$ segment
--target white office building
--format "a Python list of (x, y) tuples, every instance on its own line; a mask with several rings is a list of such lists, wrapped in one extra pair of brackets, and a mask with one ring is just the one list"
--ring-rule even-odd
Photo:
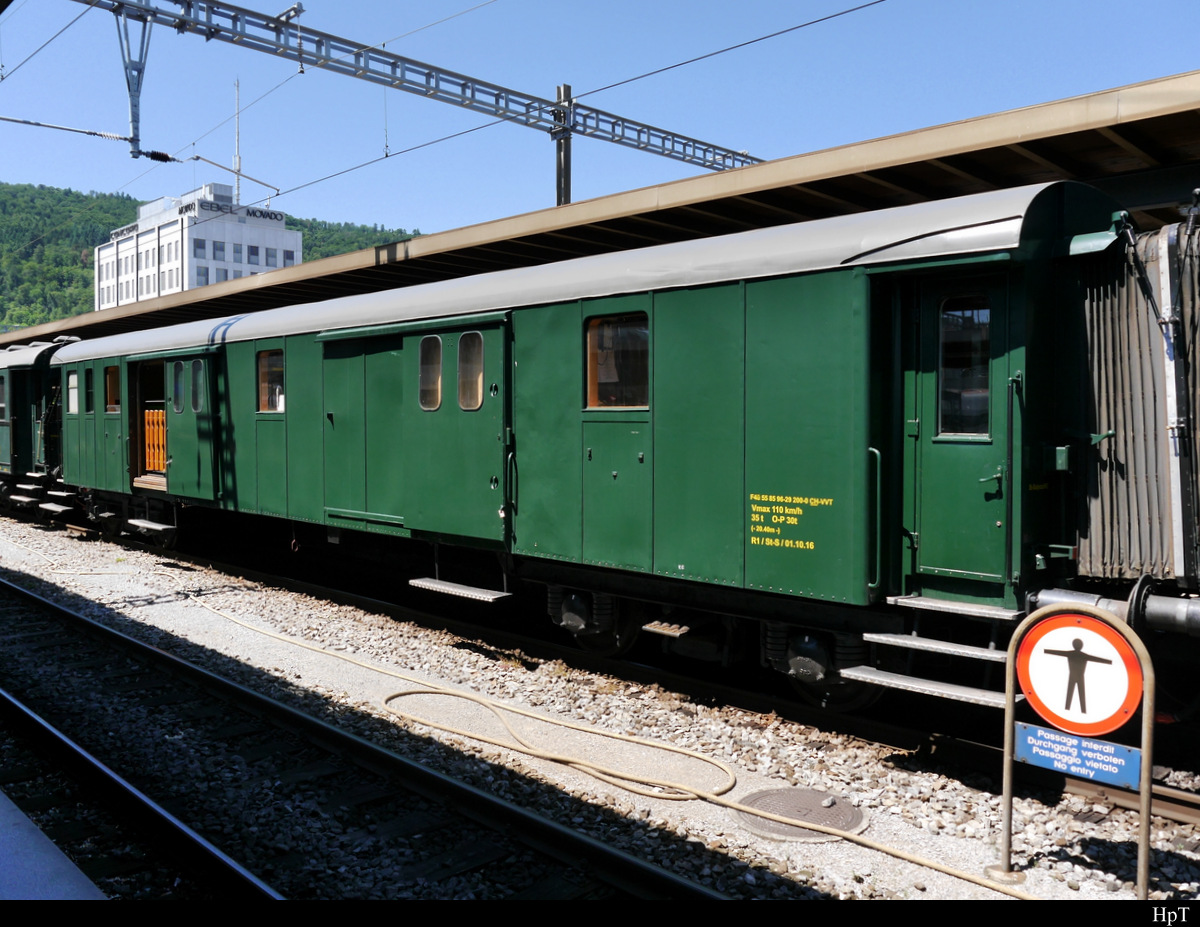
[(113, 231), (108, 242), (95, 249), (95, 310), (101, 310), (302, 263), (302, 233), (286, 229), (284, 213), (267, 207), (235, 205), (231, 185), (211, 183), (178, 198), (168, 197), (140, 206), (136, 223)]

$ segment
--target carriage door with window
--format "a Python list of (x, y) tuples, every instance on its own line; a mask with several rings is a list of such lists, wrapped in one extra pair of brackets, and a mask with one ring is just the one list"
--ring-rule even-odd
[(507, 541), (508, 497), (511, 473), (507, 435), (509, 422), (504, 389), (507, 351), (507, 326), (480, 320), (476, 328), (412, 334), (406, 338), (404, 353), (417, 385), (416, 396), (405, 395), (405, 437), (401, 470), (405, 485), (405, 526), (420, 531), (473, 538), (498, 543)]
[(588, 563), (650, 572), (653, 565), (653, 514), (652, 444), (650, 406), (650, 299), (643, 294), (593, 302), (588, 310), (602, 309), (606, 314), (585, 318), (585, 361), (586, 377), (583, 416), (583, 561)]
[[(996, 277), (925, 283), (919, 295), (905, 310), (904, 328), (913, 335), (908, 347), (904, 389), (907, 480), (911, 492), (904, 519), (912, 550), (910, 592), (940, 590), (1002, 595), (1010, 530), (1006, 494), (1012, 490), (1006, 468), (1007, 411), (1006, 398), (1008, 372), (1005, 345), (1007, 302), (1004, 281)], [(977, 583), (998, 584), (986, 593)]]
[(166, 464), (167, 490), (173, 494), (195, 498), (214, 499), (213, 463), (216, 440), (210, 383), (211, 358), (197, 357), (167, 361), (168, 397), (166, 413)]

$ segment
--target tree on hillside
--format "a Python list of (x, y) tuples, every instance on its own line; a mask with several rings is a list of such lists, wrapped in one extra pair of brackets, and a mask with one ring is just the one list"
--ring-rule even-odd
[[(44, 186), (0, 184), (0, 331), (24, 327), (73, 316), (93, 309), (93, 249), (109, 239), (110, 231), (136, 222), (138, 202), (126, 194), (84, 193)], [(304, 234), (304, 257), (306, 261), (412, 238), (420, 232), (311, 219), (302, 220), (286, 217), (287, 226)]]

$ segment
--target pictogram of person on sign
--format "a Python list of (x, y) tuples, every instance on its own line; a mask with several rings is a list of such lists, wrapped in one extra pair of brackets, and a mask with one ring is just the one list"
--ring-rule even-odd
[(1082, 639), (1076, 638), (1072, 642), (1072, 650), (1055, 650), (1045, 649), (1043, 652), (1049, 655), (1061, 656), (1067, 659), (1069, 672), (1065, 710), (1071, 710), (1074, 693), (1078, 689), (1080, 705), (1079, 709), (1082, 713), (1087, 714), (1084, 675), (1088, 664), (1092, 662), (1106, 664), (1112, 664), (1112, 660), (1087, 654), (1082, 651)]

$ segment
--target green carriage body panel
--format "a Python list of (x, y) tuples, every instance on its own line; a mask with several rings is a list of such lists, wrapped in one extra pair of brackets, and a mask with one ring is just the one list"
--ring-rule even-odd
[(734, 284), (670, 291), (655, 295), (653, 323), (654, 572), (658, 575), (739, 587), (744, 580), (745, 509), (745, 286)]
[[(431, 535), (460, 537), (492, 547), (507, 543), (508, 510), (505, 501), (508, 462), (507, 369), (508, 362), (507, 323), (451, 320), (434, 326), (422, 325), (404, 337), (405, 390), (401, 411), (404, 433), (402, 442), (393, 437), (383, 447), (399, 445), (399, 472), (403, 481), (404, 525), (409, 530)], [(482, 380), (479, 408), (463, 408), (459, 395), (460, 363), (466, 363), (464, 339), (482, 343)], [(433, 351), (440, 344), (440, 400), (420, 401), (422, 341)], [(380, 479), (389, 479), (386, 467), (381, 467)]]
[(323, 449), (324, 471), (333, 477), (324, 481), (324, 510), (336, 523), (343, 518), (356, 520), (368, 511), (366, 500), (366, 403), (364, 346), (359, 341), (339, 341), (326, 344), (322, 368), (323, 380)]
[(582, 560), (582, 470), (583, 436), (580, 422), (584, 379), (580, 304), (575, 302), (514, 311), (512, 318), (513, 346), (512, 383), (515, 464), (512, 493), (513, 524), (512, 549), (517, 554), (576, 562)]
[(868, 288), (866, 278), (854, 270), (748, 283), (746, 289), (746, 424), (745, 447), (746, 587), (861, 605), (869, 601), (872, 513), (869, 484), (869, 421), (867, 401), (869, 376)]
[(229, 343), (224, 348), (224, 364), (226, 389), (218, 399), (220, 419), (223, 431), (222, 458), (229, 464), (222, 468), (221, 502), (223, 508), (250, 513), (258, 513), (258, 472), (256, 434), (256, 398), (255, 347), (253, 342)]
[(84, 439), (82, 433), (83, 423), (79, 414), (70, 412), (66, 407), (65, 399), (70, 372), (78, 378), (80, 374), (81, 363), (60, 368), (62, 393), (64, 397), (64, 405), (62, 423), (64, 448), (63, 453), (63, 479), (73, 485), (86, 486), (90, 485), (85, 478), (85, 467), (90, 467), (91, 463), (83, 452)]
[(63, 410), (68, 413), (65, 417), (77, 425), (79, 464), (79, 473), (84, 486), (95, 486), (97, 481), (96, 417), (94, 399), (95, 361), (78, 365), (76, 369), (75, 392), (75, 412), (71, 413), (69, 407)]
[(172, 495), (195, 500), (214, 500), (219, 492), (218, 464), (219, 449), (222, 444), (216, 408), (215, 370), (220, 359), (213, 354), (173, 357), (166, 364), (167, 387), (166, 434), (168, 460), (166, 469), (167, 491)]
[(0, 395), (3, 407), (0, 413), (0, 473), (12, 473), (13, 454), (12, 431), (12, 419), (13, 387), (15, 378), (10, 370), (0, 371)]
[(403, 533), (405, 484), (401, 469), (405, 414), (406, 358), (403, 337), (395, 335), (324, 342), (322, 363), (323, 415), (324, 505), (322, 515), (330, 525), (390, 533)]
[(409, 490), (402, 467), (403, 451), (406, 439), (406, 410), (411, 408), (415, 382), (409, 374), (403, 338), (395, 335), (374, 339), (365, 346), (363, 361), (366, 481), (365, 498), (367, 512), (386, 516), (379, 529), (393, 533), (404, 523), (405, 505)]
[[(518, 470), (513, 552), (673, 577), (861, 604), (870, 600), (874, 511), (868, 471), (868, 285), (864, 275), (849, 271), (592, 300), (514, 312), (514, 421)], [(585, 339), (589, 319), (645, 313), (650, 331), (650, 394), (647, 408), (585, 409)]]
[(650, 572), (653, 555), (653, 445), (649, 415), (635, 416), (620, 415), (604, 421), (591, 420), (583, 422), (582, 433), (584, 448), (583, 479), (583, 563)]
[[(255, 473), (257, 511), (263, 515), (288, 516), (290, 450), (289, 443), (289, 418), (287, 410), (298, 404), (296, 394), (287, 394), (294, 386), (301, 388), (295, 375), (290, 376), (284, 339), (259, 339), (254, 342), (255, 358), (250, 370), (254, 385), (248, 397), (250, 408), (254, 410), (254, 446), (256, 450)], [(258, 411), (257, 358), (259, 354), (279, 350), (284, 352), (285, 406), (281, 411)], [(312, 448), (306, 447), (305, 451), (311, 454)]]
[[(903, 518), (908, 535), (919, 539), (913, 552), (910, 582), (923, 593), (970, 589), (971, 598), (1003, 600), (1009, 554), (1008, 484), (1020, 475), (1007, 473), (1006, 451), (1009, 428), (1006, 387), (1011, 361), (1007, 338), (1019, 338), (1011, 305), (1020, 295), (1010, 292), (1008, 275), (959, 273), (921, 281), (908, 322), (916, 327), (915, 356), (906, 358), (905, 405), (909, 421), (906, 483), (912, 483), (911, 503)], [(970, 357), (970, 339), (980, 340), (980, 357)], [(966, 316), (979, 316), (976, 322), (965, 321)], [(963, 329), (972, 324), (975, 334)]]
[[(128, 394), (122, 372), (122, 358), (112, 357), (65, 365), (56, 371), (64, 399), (62, 417), (63, 443), (62, 461), (64, 481), (73, 485), (113, 492), (129, 492), (127, 425)], [(108, 405), (105, 393), (106, 373), (113, 370), (117, 380), (116, 402)], [(76, 411), (70, 411), (69, 388), (73, 374), (77, 385)], [(90, 398), (87, 388), (90, 373), (92, 389)]]
[(115, 410), (106, 404), (97, 434), (98, 448), (104, 464), (97, 466), (97, 488), (113, 492), (127, 492), (129, 485), (129, 464), (127, 411), (129, 407), (127, 384), (118, 359), (113, 358), (98, 365), (101, 370), (113, 369), (117, 382), (117, 401)]
[[(271, 502), (273, 506), (282, 507), (290, 518), (299, 521), (320, 523), (325, 519), (324, 488), (328, 479), (322, 452), (324, 414), (322, 376), (322, 349), (311, 334), (286, 337), (284, 347), (285, 413), (275, 416), (287, 433), (280, 443), (285, 457), (267, 461), (265, 469), (260, 469), (260, 500), (264, 495), (261, 481), (270, 473), (285, 473), (284, 478), (276, 490), (283, 497)], [(271, 423), (263, 423), (268, 413), (257, 413), (259, 429), (269, 428)], [(261, 351), (278, 347), (262, 341), (256, 343), (256, 350)], [(341, 479), (349, 478), (343, 473)]]
[(654, 306), (651, 293), (584, 301), (573, 345), (565, 348), (579, 353), (585, 350), (584, 335), (592, 321), (609, 317), (645, 317), (648, 326), (649, 368), (646, 372), (649, 402), (644, 406), (589, 408), (582, 379), (573, 389), (582, 408), (581, 418), (583, 450), (582, 483), (582, 563), (650, 572), (653, 562), (653, 479), (654, 465), (652, 411), (654, 406), (653, 381)]

